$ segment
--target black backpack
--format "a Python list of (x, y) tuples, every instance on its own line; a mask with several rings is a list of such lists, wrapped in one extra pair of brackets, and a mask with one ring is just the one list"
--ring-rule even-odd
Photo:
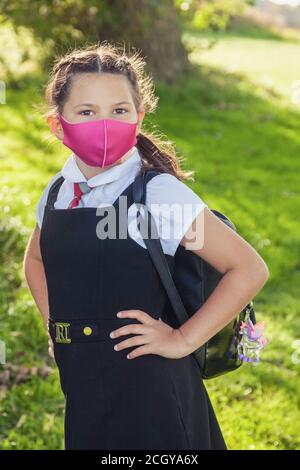
[[(171, 273), (160, 242), (154, 220), (148, 210), (145, 217), (140, 218), (139, 229), (168, 296), (168, 302), (161, 318), (175, 328), (180, 326), (200, 308), (216, 287), (223, 275), (191, 250), (186, 250), (183, 246), (179, 245), (174, 256), (175, 260), (173, 275)], [(239, 357), (237, 348), (241, 323), (246, 322), (249, 314), (252, 324), (256, 323), (255, 313), (252, 300), (245, 307), (233, 320), (203, 345), (192, 353), (198, 363), (203, 379), (209, 379), (234, 370), (241, 366), (243, 362)], [(149, 180), (161, 172), (153, 170), (141, 170), (136, 177), (133, 184), (133, 198), (135, 203), (145, 205), (146, 195), (146, 185)], [(210, 210), (232, 229), (236, 231), (234, 224), (223, 214), (215, 210)], [(156, 234), (151, 239), (150, 234)], [(144, 238), (143, 234), (149, 235)]]

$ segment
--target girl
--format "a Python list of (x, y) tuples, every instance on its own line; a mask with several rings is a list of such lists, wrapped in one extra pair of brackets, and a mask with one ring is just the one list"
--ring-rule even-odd
[[(59, 369), (61, 387), (65, 397), (65, 419), (64, 436), (66, 449), (113, 449), (174, 450), (227, 449), (224, 439), (192, 353), (233, 319), (262, 287), (269, 276), (267, 265), (251, 246), (210, 211), (204, 201), (183, 182), (190, 174), (181, 170), (173, 149), (164, 147), (158, 138), (140, 131), (145, 113), (154, 110), (157, 103), (151, 79), (144, 74), (144, 61), (137, 55), (126, 55), (113, 45), (107, 42), (69, 53), (55, 63), (46, 91), (49, 108), (47, 122), (55, 136), (72, 151), (64, 166), (48, 183), (37, 206), (37, 224), (29, 241), (25, 256), (25, 275), (32, 294), (48, 328), (55, 359)], [(224, 275), (209, 299), (189, 320), (177, 329), (162, 320), (166, 295), (139, 231), (128, 227), (127, 216), (134, 205), (131, 192), (134, 179), (140, 170), (154, 169), (160, 172), (146, 184), (146, 204), (156, 221), (165, 255), (171, 267), (178, 244), (190, 248)], [(125, 197), (126, 236), (119, 236), (120, 216)], [(103, 207), (110, 213), (108, 237), (103, 236), (102, 223), (107, 222), (101, 211)], [(167, 212), (153, 208), (177, 204), (177, 210)], [(184, 218), (180, 217), (180, 209), (187, 206)], [(166, 234), (166, 227), (173, 228), (172, 235)]]

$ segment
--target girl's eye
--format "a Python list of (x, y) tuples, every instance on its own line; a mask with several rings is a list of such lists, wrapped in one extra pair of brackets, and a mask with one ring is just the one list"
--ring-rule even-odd
[[(80, 111), (79, 114), (82, 115), (82, 113), (88, 113), (93, 111), (90, 110), (82, 110), (84, 111)], [(86, 116), (87, 116), (87, 114), (83, 114)]]
[[(127, 110), (123, 108), (116, 108), (116, 110), (123, 110), (123, 111), (127, 112)], [(119, 114), (124, 114), (122, 113), (116, 113)]]
[[(83, 110), (78, 113), (81, 115), (88, 116), (91, 114), (84, 114), (87, 113), (91, 113), (94, 111), (90, 110), (86, 109), (88, 110)], [(127, 112), (128, 111), (124, 108), (116, 108), (117, 111), (119, 111), (119, 110)], [(119, 113), (119, 112), (116, 114), (125, 114), (123, 113)]]

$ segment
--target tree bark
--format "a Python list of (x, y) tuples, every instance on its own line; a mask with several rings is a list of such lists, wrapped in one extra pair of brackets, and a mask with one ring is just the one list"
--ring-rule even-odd
[(191, 72), (192, 66), (188, 60), (187, 53), (181, 41), (181, 30), (178, 15), (173, 0), (166, 0), (162, 1), (154, 0), (132, 0), (128, 1), (120, 0), (109, 1), (109, 5), (115, 21), (112, 21), (112, 17), (105, 23), (103, 21), (98, 34), (98, 40), (104, 40), (113, 41), (120, 44), (124, 44), (126, 51), (129, 46), (141, 51), (141, 55), (145, 58), (150, 72), (155, 80), (160, 80), (170, 83), (174, 82), (182, 73)]

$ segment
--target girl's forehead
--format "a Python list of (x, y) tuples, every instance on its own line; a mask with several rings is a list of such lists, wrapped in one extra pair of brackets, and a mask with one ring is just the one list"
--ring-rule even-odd
[[(121, 75), (105, 73), (85, 73), (83, 74), (79, 74), (74, 77), (70, 91), (69, 100), (73, 102), (81, 101), (83, 97), (87, 99), (89, 98), (97, 101), (97, 99), (102, 100), (109, 101), (112, 99), (117, 102), (126, 100), (132, 102), (132, 97), (129, 84), (127, 78)], [(87, 101), (90, 103), (93, 101)]]
[(124, 75), (101, 72), (102, 73), (86, 73), (76, 74), (73, 78), (73, 84), (72, 88), (84, 88), (88, 89), (93, 86), (102, 89), (116, 89), (129, 90), (129, 81)]

